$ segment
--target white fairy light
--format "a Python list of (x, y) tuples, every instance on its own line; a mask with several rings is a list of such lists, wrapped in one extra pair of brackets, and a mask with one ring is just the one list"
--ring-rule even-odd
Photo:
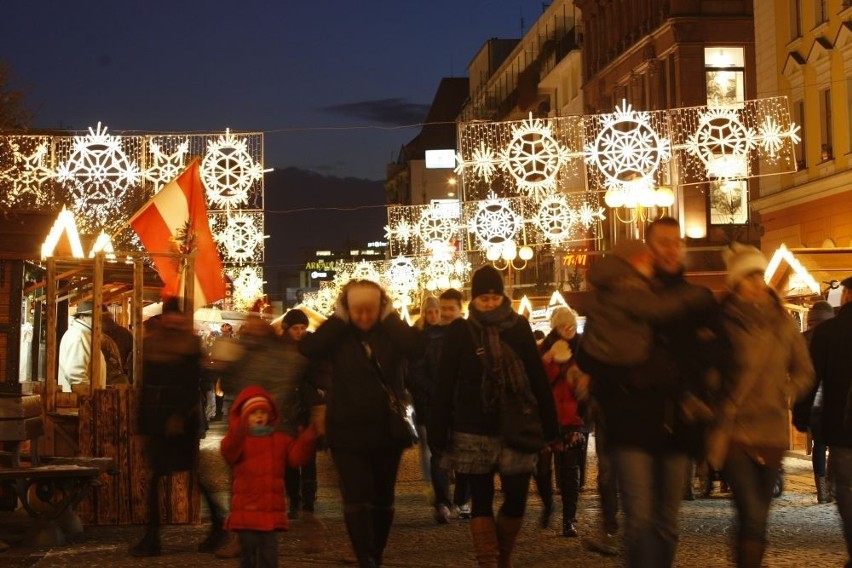
[[(262, 226), (263, 221), (262, 214), (252, 215), (245, 213), (238, 213), (228, 216), (222, 216), (226, 219), (224, 227), (218, 227), (214, 234), (214, 240), (224, 249), (226, 256), (223, 260), (227, 262), (245, 263), (253, 260), (261, 262), (263, 253), (261, 245), (264, 239)], [(210, 224), (212, 228), (218, 224), (218, 219)]]
[(42, 138), (30, 155), (21, 151), (21, 143), (10, 137), (8, 143), (12, 159), (8, 167), (0, 170), (0, 182), (9, 187), (6, 199), (10, 206), (22, 206), (31, 205), (38, 208), (50, 201), (41, 189), (42, 185), (55, 175), (46, 164), (46, 158), (48, 154), (48, 142)]
[(498, 245), (514, 238), (521, 231), (523, 224), (523, 218), (510, 207), (509, 200), (497, 198), (492, 192), (485, 201), (478, 202), (476, 211), (469, 222), (469, 229), (485, 249), (492, 245)]
[(164, 151), (160, 144), (151, 139), (148, 143), (148, 147), (153, 164), (143, 172), (145, 179), (149, 181), (153, 184), (155, 193), (159, 191), (162, 187), (177, 177), (177, 175), (185, 168), (189, 147), (189, 142), (185, 140), (179, 143), (176, 150), (170, 154)]
[(512, 138), (503, 154), (503, 166), (515, 179), (519, 189), (535, 199), (549, 195), (555, 191), (557, 176), (563, 164), (568, 158), (568, 153), (553, 136), (553, 131), (549, 123), (539, 119), (533, 119), (531, 112), (528, 119), (512, 129)]

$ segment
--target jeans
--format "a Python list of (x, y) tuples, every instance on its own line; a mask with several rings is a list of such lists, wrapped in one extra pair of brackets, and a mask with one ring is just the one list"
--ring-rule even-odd
[(852, 448), (836, 446), (831, 446), (829, 458), (836, 485), (835, 498), (843, 526), (844, 535), (849, 556), (852, 560)]
[(731, 488), (738, 518), (738, 538), (739, 542), (750, 541), (765, 543), (766, 537), (767, 522), (773, 489), (779, 471), (777, 467), (772, 467), (758, 463), (740, 448), (732, 446), (723, 469), (725, 477)]
[(305, 465), (299, 468), (295, 468), (287, 467), (285, 474), (285, 487), (289, 502), (288, 504), (290, 511), (297, 511), (300, 509), (307, 512), (314, 512), (317, 490), (316, 454)]
[(688, 457), (684, 454), (670, 453), (656, 455), (635, 447), (620, 446), (609, 449), (615, 467), (625, 515), (624, 550), (627, 567), (644, 568), (665, 568), (673, 565), (678, 542), (678, 513), (683, 494), (684, 481)]

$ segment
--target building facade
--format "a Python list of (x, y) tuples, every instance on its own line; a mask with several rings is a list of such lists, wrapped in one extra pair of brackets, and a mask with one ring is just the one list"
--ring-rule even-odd
[(796, 148), (797, 172), (760, 180), (757, 196), (751, 203), (753, 212), (758, 216), (764, 232), (761, 241), (764, 252), (770, 254), (783, 244), (790, 248), (852, 247), (852, 98), (852, 3), (848, 0), (792, 0), (788, 2), (755, 2), (755, 30), (759, 68), (757, 83), (758, 94), (785, 94), (789, 99), (793, 120), (801, 126), (801, 139)]

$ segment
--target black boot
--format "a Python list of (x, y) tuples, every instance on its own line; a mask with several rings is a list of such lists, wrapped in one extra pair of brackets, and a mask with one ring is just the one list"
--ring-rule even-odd
[(161, 553), (161, 547), (159, 535), (159, 528), (158, 524), (153, 524), (149, 523), (146, 527), (145, 533), (142, 539), (129, 550), (130, 555), (136, 557), (144, 557), (159, 556)]
[(353, 550), (358, 562), (359, 568), (376, 568), (378, 564), (374, 554), (374, 530), (373, 511), (371, 506), (367, 504), (346, 505), (344, 511), (344, 520)]
[(198, 546), (198, 552), (207, 553), (213, 552), (224, 546), (228, 539), (229, 533), (223, 529), (221, 522), (214, 522), (208, 534), (202, 542)]
[(561, 475), (560, 480), (563, 517), (562, 535), (568, 537), (577, 537), (578, 533), (575, 527), (577, 509), (580, 486), (580, 468), (577, 462), (578, 454), (581, 448), (569, 448), (564, 451), (556, 454), (561, 462)]
[(376, 566), (381, 566), (383, 555), (392, 525), (395, 512), (395, 508), (373, 508), (374, 542), (373, 556), (376, 562)]

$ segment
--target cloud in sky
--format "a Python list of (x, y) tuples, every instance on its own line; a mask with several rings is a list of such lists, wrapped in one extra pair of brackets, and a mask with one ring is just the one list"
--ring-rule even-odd
[(422, 123), (428, 112), (430, 105), (410, 102), (402, 98), (385, 98), (340, 104), (323, 107), (320, 110), (336, 115), (396, 126), (401, 126)]

